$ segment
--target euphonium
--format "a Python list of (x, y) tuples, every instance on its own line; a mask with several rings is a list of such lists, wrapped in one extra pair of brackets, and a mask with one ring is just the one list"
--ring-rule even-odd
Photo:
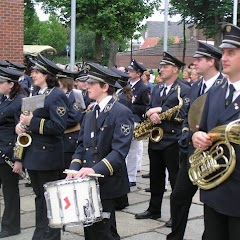
[(197, 150), (190, 156), (189, 160), (190, 164), (189, 175), (190, 180), (196, 185), (202, 189), (206, 190), (211, 189), (219, 185), (223, 182), (230, 176), (234, 169), (236, 164), (236, 156), (235, 151), (231, 143), (240, 144), (240, 119), (228, 123), (228, 125), (222, 125), (211, 130), (208, 134), (214, 144), (210, 149), (205, 151)]
[(22, 133), (18, 135), (16, 143), (14, 149), (14, 159), (21, 160), (23, 157), (24, 149), (30, 145), (32, 141), (32, 140), (31, 136), (27, 133)]
[[(157, 124), (153, 123), (149, 118), (138, 125), (136, 127), (134, 130), (133, 134), (135, 140), (141, 140), (145, 139), (150, 138), (150, 140), (154, 142), (158, 142), (162, 139), (163, 135), (163, 131), (162, 128), (154, 126)], [(180, 98), (180, 93), (181, 91), (180, 86), (177, 86), (178, 99), (179, 103), (178, 105), (173, 107), (173, 108), (166, 110), (165, 112), (159, 113), (159, 116), (161, 120), (170, 120), (174, 113), (178, 112), (182, 106), (183, 105), (183, 101), (181, 97)], [(183, 120), (183, 119), (176, 117), (175, 116), (175, 121), (180, 122)]]

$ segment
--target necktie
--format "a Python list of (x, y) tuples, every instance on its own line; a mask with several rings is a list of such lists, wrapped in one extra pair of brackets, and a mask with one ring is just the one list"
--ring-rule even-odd
[(235, 90), (234, 86), (231, 84), (229, 84), (229, 92), (228, 96), (225, 101), (225, 104), (226, 108), (231, 104), (233, 99), (233, 95)]
[(166, 99), (166, 93), (167, 87), (164, 87), (161, 97), (161, 107), (162, 105)]
[(167, 87), (164, 87), (162, 94), (162, 98), (165, 98), (166, 97), (166, 93)]
[(201, 92), (200, 95), (203, 95), (205, 92), (206, 86), (205, 82), (202, 86)]
[(7, 96), (3, 95), (2, 98), (1, 102), (3, 102), (7, 100)]
[(94, 109), (95, 113), (96, 119), (98, 118), (100, 112), (100, 108), (98, 104), (97, 104)]
[(96, 105), (94, 108), (91, 121), (90, 123), (91, 127), (91, 139), (93, 140), (92, 144), (93, 142), (93, 146), (95, 146), (95, 140), (92, 139), (95, 139), (96, 134), (97, 130), (97, 116), (98, 118), (100, 108), (99, 105)]

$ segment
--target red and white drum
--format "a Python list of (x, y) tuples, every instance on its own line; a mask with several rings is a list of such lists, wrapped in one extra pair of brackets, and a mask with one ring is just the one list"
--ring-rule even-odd
[(47, 208), (47, 214), (49, 221), (49, 226), (53, 228), (60, 228), (64, 226), (74, 226), (82, 224), (83, 226), (87, 226), (91, 225), (95, 222), (102, 220), (102, 206), (100, 198), (98, 179), (95, 177), (87, 177), (83, 178), (67, 179), (51, 182), (44, 184), (45, 192), (45, 196)]

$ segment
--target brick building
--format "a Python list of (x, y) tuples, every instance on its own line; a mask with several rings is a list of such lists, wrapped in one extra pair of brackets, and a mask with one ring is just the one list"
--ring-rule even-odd
[[(138, 61), (143, 63), (148, 69), (157, 69), (162, 58), (163, 52), (163, 47), (161, 46), (156, 46), (158, 47), (148, 48), (144, 49), (135, 51), (132, 52), (132, 57)], [(194, 54), (198, 46), (197, 41), (189, 41), (191, 42), (187, 42), (185, 55), (186, 53), (185, 61), (186, 65), (188, 65), (193, 62), (193, 58), (192, 57)], [(123, 53), (119, 52), (118, 54), (117, 52), (116, 62), (117, 66), (128, 66), (130, 62), (131, 54), (130, 52), (125, 52)], [(175, 44), (168, 46), (168, 52), (179, 59), (180, 60), (182, 60), (183, 50), (183, 43), (178, 43), (180, 44)]]
[(0, 0), (0, 60), (9, 60), (15, 62), (23, 62), (23, 52), (24, 30), (24, 0)]

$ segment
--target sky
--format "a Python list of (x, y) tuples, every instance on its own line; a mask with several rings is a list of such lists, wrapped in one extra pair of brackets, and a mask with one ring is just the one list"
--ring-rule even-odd
[[(36, 5), (35, 8), (40, 20), (40, 21), (44, 21), (48, 20), (49, 16), (49, 14), (45, 14), (41, 9), (41, 3), (40, 3)], [(159, 14), (161, 13), (157, 11), (155, 11), (153, 15), (146, 20), (151, 21), (164, 21), (164, 13)], [(172, 21), (176, 22), (174, 21), (179, 21), (180, 19), (180, 15), (177, 15), (171, 18), (168, 19)]]

